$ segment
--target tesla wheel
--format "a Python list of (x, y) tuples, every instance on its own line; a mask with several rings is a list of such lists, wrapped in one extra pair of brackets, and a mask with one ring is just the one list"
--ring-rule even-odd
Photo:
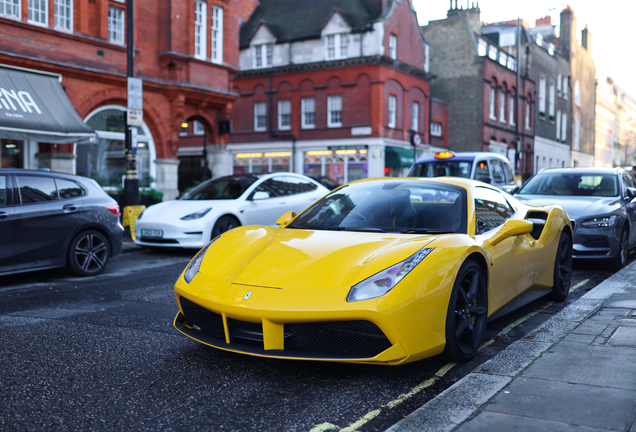
[(108, 262), (110, 249), (108, 240), (104, 235), (97, 231), (89, 230), (81, 233), (72, 241), (69, 248), (67, 264), (70, 270), (74, 273), (81, 276), (90, 276), (98, 274), (102, 272)]
[(446, 321), (446, 344), (443, 355), (452, 362), (466, 362), (471, 360), (477, 352), (483, 340), (487, 323), (488, 298), (487, 287), (480, 267), (473, 261), (467, 260), (460, 269), (454, 284), (449, 303)]
[(553, 281), (553, 285), (550, 296), (553, 300), (561, 302), (565, 300), (568, 296), (571, 284), (572, 270), (572, 245), (569, 236), (564, 232), (562, 232), (559, 242), (556, 254), (555, 261)]
[(623, 228), (620, 238), (620, 242), (618, 254), (613, 260), (611, 266), (616, 271), (621, 269), (627, 264), (629, 249), (628, 238), (629, 238), (627, 229)]
[(223, 216), (217, 220), (212, 231), (212, 239), (213, 239), (227, 231), (228, 231), (241, 225), (234, 217), (230, 216)]

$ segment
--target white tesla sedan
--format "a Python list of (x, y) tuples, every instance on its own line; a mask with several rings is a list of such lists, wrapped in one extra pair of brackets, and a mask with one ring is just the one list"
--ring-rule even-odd
[(194, 188), (176, 200), (159, 203), (146, 208), (136, 221), (135, 228), (135, 243), (144, 246), (163, 247), (202, 248), (212, 239), (224, 232), (241, 225), (273, 225), (282, 214), (291, 211), (298, 213), (329, 192), (327, 188), (307, 176), (291, 173), (274, 173), (259, 176), (250, 174), (221, 177), (207, 181)]

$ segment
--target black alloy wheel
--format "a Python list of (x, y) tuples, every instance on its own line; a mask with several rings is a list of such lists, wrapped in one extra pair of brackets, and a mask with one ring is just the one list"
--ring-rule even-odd
[(629, 251), (629, 239), (628, 230), (624, 227), (621, 233), (619, 249), (617, 256), (612, 260), (611, 266), (613, 270), (617, 271), (623, 268), (627, 263)]
[(223, 216), (218, 219), (213, 228), (211, 238), (213, 239), (222, 234), (236, 227), (240, 226), (240, 224), (234, 217), (230, 216)]
[(467, 260), (459, 270), (450, 298), (446, 321), (446, 344), (444, 352), (444, 356), (452, 362), (466, 362), (471, 360), (479, 350), (485, 334), (487, 320), (488, 302), (487, 286), (480, 267), (473, 260)]
[(569, 236), (564, 232), (562, 232), (559, 242), (556, 254), (554, 270), (553, 285), (550, 296), (553, 300), (561, 302), (565, 300), (568, 296), (571, 284), (572, 272), (572, 245)]
[(109, 260), (110, 250), (109, 243), (106, 237), (98, 231), (93, 230), (89, 230), (81, 233), (73, 240), (69, 248), (67, 265), (72, 272), (81, 276), (92, 276), (101, 273), (104, 269)]

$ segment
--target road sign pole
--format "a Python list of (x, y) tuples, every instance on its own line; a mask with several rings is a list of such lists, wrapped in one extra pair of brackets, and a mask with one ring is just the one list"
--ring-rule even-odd
[[(136, 158), (133, 149), (132, 137), (131, 108), (139, 110), (144, 108), (136, 106), (131, 106), (131, 89), (134, 96), (138, 96), (135, 92), (135, 79), (132, 83), (130, 78), (134, 77), (134, 0), (127, 0), (126, 6), (127, 54), (127, 66), (128, 110), (125, 116), (125, 143), (126, 167), (124, 185), (124, 195), (126, 206), (139, 205), (139, 180), (137, 176)], [(141, 96), (141, 88), (138, 88), (139, 96)]]

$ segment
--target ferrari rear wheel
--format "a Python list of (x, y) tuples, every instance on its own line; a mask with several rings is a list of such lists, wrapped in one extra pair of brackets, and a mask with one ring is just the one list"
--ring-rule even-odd
[(213, 239), (227, 231), (228, 231), (241, 225), (234, 217), (230, 216), (223, 216), (218, 219), (213, 228), (211, 238)]
[(559, 242), (555, 260), (553, 284), (552, 290), (550, 296), (553, 300), (561, 302), (567, 298), (570, 289), (572, 272), (572, 246), (569, 236), (564, 232), (562, 232)]
[(443, 355), (452, 362), (466, 362), (471, 360), (477, 352), (483, 340), (486, 328), (488, 304), (488, 298), (487, 287), (480, 267), (473, 260), (467, 260), (462, 266), (455, 281), (448, 308), (446, 322), (446, 344)]

